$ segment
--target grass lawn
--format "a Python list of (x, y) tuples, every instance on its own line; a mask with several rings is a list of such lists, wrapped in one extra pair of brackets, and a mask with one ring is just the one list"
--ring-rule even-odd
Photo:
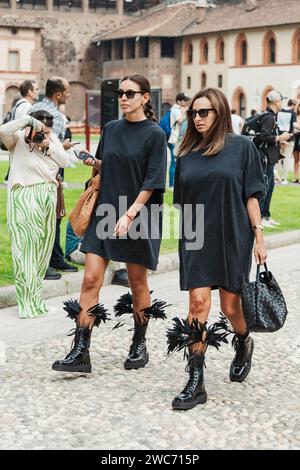
[[(266, 229), (265, 234), (273, 234), (300, 228), (300, 185), (296, 186), (276, 186), (273, 197), (271, 209), (273, 218), (282, 224), (275, 229)], [(6, 223), (6, 189), (0, 189), (0, 271), (0, 286), (13, 284), (14, 280), (13, 276), (9, 236), (7, 232)], [(76, 183), (84, 185), (84, 183), (89, 177), (91, 173), (90, 168), (78, 163), (76, 168), (65, 169), (65, 180), (70, 183)], [(177, 238), (174, 234), (173, 228), (178, 226), (178, 211), (174, 211), (176, 219), (174, 224), (174, 214), (171, 212), (170, 218), (171, 224), (170, 238), (163, 238), (162, 244), (161, 253), (171, 253), (177, 250)], [(74, 206), (82, 191), (81, 189), (66, 188), (65, 193), (65, 199), (68, 214)], [(62, 219), (61, 230), (61, 242), (63, 250), (65, 245), (65, 236), (67, 217)], [(0, 182), (2, 182), (7, 169), (7, 162), (0, 162)], [(171, 207), (173, 193), (167, 189), (165, 197), (165, 204)], [(168, 228), (168, 224), (164, 224), (166, 231)], [(167, 217), (165, 217), (165, 222), (167, 221)]]

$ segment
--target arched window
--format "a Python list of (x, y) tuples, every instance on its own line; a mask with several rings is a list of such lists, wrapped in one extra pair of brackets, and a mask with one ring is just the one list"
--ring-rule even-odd
[(292, 40), (292, 62), (295, 64), (299, 64), (300, 62), (300, 30), (296, 30), (294, 34)]
[(235, 45), (236, 53), (236, 65), (238, 66), (247, 65), (248, 61), (248, 46), (247, 39), (244, 33), (240, 33), (242, 34), (239, 34), (236, 40), (236, 47)]
[(267, 106), (266, 97), (270, 91), (274, 90), (274, 87), (270, 85), (264, 89), (264, 90), (262, 94), (261, 103), (261, 107), (262, 111), (266, 111), (265, 110)]
[(200, 46), (200, 62), (201, 64), (205, 64), (208, 63), (209, 49), (208, 42), (206, 38), (205, 37), (201, 39)]
[(187, 64), (192, 64), (193, 60), (193, 44), (189, 41), (187, 41), (185, 45), (184, 52), (184, 63)]
[(205, 89), (207, 85), (207, 76), (205, 72), (202, 72), (201, 75), (201, 90)]
[(263, 64), (266, 65), (271, 65), (276, 63), (276, 39), (274, 33), (270, 31), (270, 32), (266, 33), (266, 34), (263, 41)]
[(224, 62), (225, 56), (225, 45), (224, 41), (222, 37), (221, 37), (217, 39), (216, 44), (216, 61), (217, 63)]
[(247, 109), (246, 96), (245, 91), (241, 88), (239, 87), (234, 93), (232, 103), (233, 101), (233, 105), (232, 108), (236, 109), (238, 114), (244, 119), (246, 116), (246, 107)]

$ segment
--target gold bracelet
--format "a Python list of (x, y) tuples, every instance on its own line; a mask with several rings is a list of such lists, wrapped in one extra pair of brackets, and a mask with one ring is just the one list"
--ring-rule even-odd
[(252, 228), (253, 230), (258, 229), (262, 229), (260, 230), (264, 231), (264, 227), (261, 225), (256, 225), (252, 226)]

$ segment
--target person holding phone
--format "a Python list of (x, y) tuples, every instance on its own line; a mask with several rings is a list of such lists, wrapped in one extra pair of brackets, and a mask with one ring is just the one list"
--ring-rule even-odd
[(92, 327), (107, 319), (107, 314), (103, 306), (99, 303), (99, 295), (107, 265), (110, 260), (126, 263), (129, 280), (132, 293), (121, 297), (115, 307), (117, 317), (123, 313), (132, 313), (134, 320), (134, 332), (128, 356), (124, 364), (125, 369), (137, 369), (146, 365), (149, 359), (146, 344), (146, 334), (149, 318), (164, 318), (165, 303), (156, 300), (151, 304), (147, 275), (147, 269), (156, 270), (162, 234), (162, 215), (160, 210), (165, 188), (167, 153), (167, 146), (164, 131), (157, 125), (152, 107), (150, 85), (145, 77), (138, 75), (124, 77), (117, 92), (119, 103), (125, 118), (110, 122), (104, 126), (102, 137), (96, 153), (96, 161), (91, 158), (85, 159), (85, 164), (93, 167), (100, 172), (101, 185), (98, 200), (89, 226), (82, 242), (81, 249), (86, 255), (86, 266), (79, 301), (66, 303), (65, 308), (69, 316), (76, 321), (76, 329), (74, 345), (65, 359), (54, 362), (52, 368), (57, 371), (82, 372), (91, 372), (89, 350)]
[(53, 117), (48, 111), (36, 111), (20, 119), (8, 122), (0, 127), (0, 136), (10, 153), (11, 167), (8, 182), (8, 196), (7, 219), (8, 228), (11, 239), (12, 255), (15, 279), (16, 293), (20, 318), (30, 318), (38, 316), (47, 312), (47, 308), (41, 296), (43, 279), (47, 269), (54, 243), (56, 218), (57, 186), (56, 175), (59, 167), (67, 167), (69, 163), (69, 157), (59, 140), (52, 131)]

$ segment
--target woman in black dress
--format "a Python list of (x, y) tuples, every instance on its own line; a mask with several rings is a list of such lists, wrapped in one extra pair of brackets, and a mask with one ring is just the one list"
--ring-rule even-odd
[(162, 217), (158, 209), (162, 203), (165, 184), (167, 148), (164, 132), (156, 123), (150, 99), (150, 85), (147, 79), (138, 75), (124, 77), (117, 93), (120, 106), (124, 114), (123, 119), (106, 123), (96, 154), (96, 161), (89, 159), (85, 163), (93, 166), (100, 171), (100, 189), (99, 198), (93, 213), (92, 219), (82, 242), (81, 249), (86, 255), (86, 266), (79, 301), (69, 301), (65, 303), (65, 309), (76, 322), (74, 347), (64, 360), (57, 361), (52, 365), (53, 370), (76, 372), (91, 372), (89, 345), (92, 327), (107, 319), (107, 312), (99, 302), (99, 294), (109, 260), (117, 261), (126, 263), (132, 294), (122, 295), (114, 309), (117, 317), (125, 313), (132, 313), (134, 318), (134, 334), (129, 353), (124, 365), (125, 369), (136, 369), (145, 366), (148, 361), (145, 336), (149, 318), (164, 318), (165, 303), (155, 300), (151, 306), (150, 294), (147, 281), (147, 269), (156, 270), (162, 234)]
[(259, 155), (253, 143), (246, 137), (233, 134), (229, 106), (225, 95), (217, 89), (210, 88), (199, 92), (193, 99), (188, 112), (188, 129), (180, 150), (175, 173), (174, 202), (181, 209), (182, 234), (179, 244), (180, 268), (180, 289), (189, 291), (189, 311), (187, 320), (176, 318), (172, 329), (168, 330), (168, 352), (185, 348), (188, 359), (190, 378), (185, 388), (172, 402), (173, 409), (190, 409), (200, 403), (205, 403), (207, 397), (203, 380), (204, 355), (208, 344), (219, 347), (221, 342), (227, 342), (228, 327), (225, 317), (221, 316), (221, 320), (207, 328), (206, 324), (211, 304), (211, 289), (219, 289), (221, 310), (230, 322), (235, 334), (233, 341), (236, 353), (230, 368), (230, 380), (240, 382), (244, 380), (250, 371), (253, 348), (253, 340), (249, 335), (242, 311), (240, 293), (243, 282), (248, 280), (251, 264), (253, 243), (255, 238), (254, 255), (257, 263), (261, 264), (265, 262), (267, 254), (264, 244), (258, 199), (264, 195), (265, 185)]

